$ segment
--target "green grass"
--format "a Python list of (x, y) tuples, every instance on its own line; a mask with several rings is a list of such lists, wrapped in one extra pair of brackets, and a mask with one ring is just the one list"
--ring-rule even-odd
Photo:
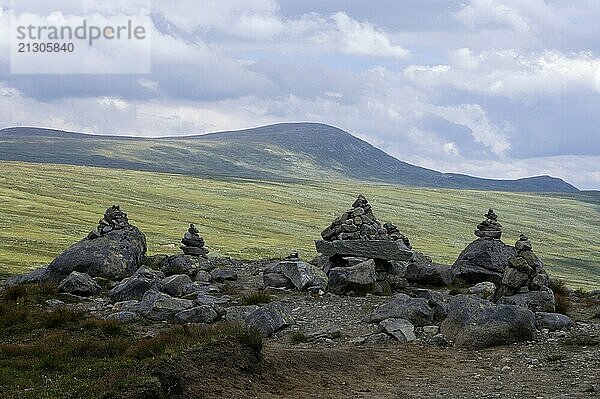
[(136, 338), (135, 329), (117, 322), (102, 320), (65, 307), (60, 307), (50, 311), (41, 306), (45, 300), (56, 297), (56, 292), (45, 286), (27, 285), (12, 288), (0, 294), (0, 390), (2, 398), (101, 398), (108, 394), (118, 392), (128, 386), (156, 382), (152, 372), (153, 366), (164, 360), (193, 348), (203, 350), (231, 344), (233, 339), (259, 355), (262, 349), (262, 339), (260, 333), (236, 324), (216, 324), (210, 327), (178, 326), (162, 330), (153, 338)]
[(321, 230), (350, 206), (359, 193), (364, 193), (370, 201), (379, 220), (393, 222), (410, 238), (414, 248), (425, 253), (438, 262), (452, 263), (464, 247), (474, 239), (473, 230), (489, 207), (495, 208), (504, 227), (504, 241), (513, 245), (522, 231), (532, 239), (536, 253), (544, 260), (550, 275), (564, 279), (571, 286), (591, 289), (600, 287), (600, 210), (597, 203), (577, 194), (559, 196), (481, 191), (409, 188), (398, 186), (339, 181), (323, 182), (276, 182), (249, 180), (222, 180), (167, 174), (85, 167), (7, 162), (0, 162), (0, 271), (4, 275), (24, 272), (49, 262), (64, 249), (94, 229), (105, 208), (114, 203), (120, 205), (128, 212), (131, 222), (141, 228), (147, 236), (149, 253), (179, 253), (178, 244), (189, 222), (195, 222), (213, 255), (222, 255), (250, 259), (254, 258), (284, 256), (297, 249), (305, 259), (315, 255), (313, 240), (318, 239)]

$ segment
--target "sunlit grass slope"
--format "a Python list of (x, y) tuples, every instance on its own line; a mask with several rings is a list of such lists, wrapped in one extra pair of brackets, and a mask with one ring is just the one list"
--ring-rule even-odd
[(128, 212), (131, 222), (141, 228), (147, 236), (150, 253), (179, 253), (178, 243), (189, 222), (196, 223), (213, 254), (244, 258), (277, 257), (297, 249), (307, 258), (315, 255), (313, 242), (331, 221), (350, 206), (357, 194), (362, 193), (372, 202), (376, 216), (382, 221), (392, 221), (410, 238), (415, 248), (444, 263), (452, 263), (464, 247), (474, 239), (473, 230), (490, 206), (496, 210), (504, 227), (504, 241), (513, 245), (520, 231), (529, 235), (539, 256), (544, 260), (550, 273), (566, 279), (571, 285), (600, 288), (600, 204), (595, 198), (577, 194), (557, 196), (526, 194), (413, 188), (340, 181), (291, 183), (245, 180), (221, 180), (156, 173), (85, 167), (7, 162), (0, 162), (0, 274), (20, 273), (47, 263), (70, 244), (80, 239), (95, 227), (105, 208), (114, 203), (119, 204)]

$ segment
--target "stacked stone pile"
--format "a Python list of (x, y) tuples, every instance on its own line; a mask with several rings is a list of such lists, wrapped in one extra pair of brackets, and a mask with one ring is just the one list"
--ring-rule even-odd
[(407, 285), (403, 277), (406, 266), (403, 262), (410, 260), (414, 255), (408, 238), (402, 234), (396, 226), (391, 223), (382, 224), (376, 219), (371, 206), (363, 195), (359, 195), (350, 209), (345, 212), (320, 234), (323, 239), (315, 242), (317, 251), (322, 255), (312, 262), (320, 267), (329, 277), (328, 287), (329, 291), (340, 295), (349, 293), (362, 294), (367, 293), (390, 294), (394, 288)]
[(205, 243), (203, 238), (199, 235), (199, 231), (195, 228), (194, 224), (190, 224), (188, 231), (184, 235), (181, 241), (183, 245), (179, 246), (186, 255), (199, 256), (203, 256), (208, 254), (209, 250), (204, 247)]
[(353, 203), (351, 208), (342, 214), (339, 218), (335, 219), (333, 223), (321, 233), (321, 237), (326, 241), (345, 240), (390, 240), (399, 241), (411, 249), (409, 240), (391, 223), (387, 223), (383, 225), (375, 218), (371, 206), (363, 195), (359, 195), (356, 201)]
[(103, 217), (99, 222), (99, 224), (96, 230), (91, 232), (88, 236), (89, 239), (97, 238), (109, 233), (112, 231), (126, 228), (130, 226), (127, 215), (118, 205), (113, 205), (106, 210)]
[(498, 217), (493, 209), (489, 209), (487, 214), (484, 215), (486, 219), (479, 224), (474, 232), (476, 236), (481, 238), (496, 239), (501, 239), (502, 231), (502, 225), (498, 221)]
[(507, 267), (505, 268), (501, 283), (495, 293), (494, 298), (498, 303), (511, 304), (525, 306), (535, 311), (553, 312), (555, 307), (554, 296), (552, 290), (548, 288), (549, 278), (543, 267), (542, 261), (534, 254), (530, 240), (525, 235), (521, 234), (519, 239), (515, 245), (517, 254), (509, 259)]

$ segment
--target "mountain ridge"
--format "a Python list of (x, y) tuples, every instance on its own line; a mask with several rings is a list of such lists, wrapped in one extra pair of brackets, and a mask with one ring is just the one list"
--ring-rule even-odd
[[(200, 135), (149, 137), (99, 135), (31, 127), (14, 127), (0, 130), (0, 160), (39, 162), (119, 168), (184, 174), (246, 178), (289, 179), (347, 178), (359, 180), (423, 187), (530, 192), (579, 192), (577, 188), (558, 178), (547, 176), (528, 177), (515, 180), (488, 179), (453, 173), (443, 173), (404, 162), (341, 129), (321, 123), (282, 123), (247, 129), (208, 133)], [(45, 150), (44, 154), (39, 154), (40, 145)]]

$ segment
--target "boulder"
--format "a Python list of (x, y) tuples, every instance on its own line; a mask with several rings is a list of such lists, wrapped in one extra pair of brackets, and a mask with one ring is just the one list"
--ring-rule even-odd
[(380, 329), (402, 343), (411, 342), (417, 339), (414, 333), (414, 325), (409, 322), (408, 320), (395, 318), (392, 318), (381, 321), (379, 324)]
[(338, 240), (332, 241), (318, 240), (315, 242), (317, 251), (323, 255), (329, 256), (333, 256), (337, 255), (341, 256), (360, 257), (373, 259), (392, 260), (406, 261), (412, 259), (413, 255), (413, 251), (404, 245), (402, 241), (385, 240), (368, 240), (361, 239), (357, 240)]
[(410, 282), (424, 285), (441, 286), (445, 286), (451, 283), (453, 279), (451, 268), (447, 265), (437, 264), (432, 262), (431, 258), (427, 257), (422, 254), (416, 254), (414, 261), (408, 264), (405, 274), (405, 278)]
[(109, 293), (110, 297), (113, 302), (119, 302), (131, 300), (140, 300), (146, 292), (152, 289), (158, 290), (162, 289), (162, 280), (165, 276), (160, 272), (144, 267), (140, 267), (132, 276), (125, 279), (116, 285)]
[(319, 287), (323, 289), (327, 286), (328, 278), (326, 274), (311, 264), (301, 261), (289, 260), (285, 260), (278, 263), (282, 275), (286, 277), (291, 281), (295, 288), (302, 291), (310, 287)]
[(470, 284), (476, 284), (480, 282), (489, 281), (497, 285), (501, 282), (505, 267), (507, 266), (510, 258), (516, 255), (516, 251), (514, 247), (508, 245), (499, 240), (481, 238), (474, 241), (463, 250), (452, 267), (452, 273), (454, 277)]
[(331, 269), (329, 273), (328, 291), (338, 295), (342, 295), (350, 292), (354, 292), (359, 294), (372, 292), (373, 286), (377, 278), (375, 270), (375, 261), (372, 259), (350, 267), (336, 267)]
[(80, 296), (92, 296), (100, 293), (102, 289), (101, 286), (88, 275), (84, 273), (73, 272), (58, 284), (58, 291)]
[(495, 283), (490, 282), (481, 282), (471, 287), (467, 288), (465, 293), (471, 295), (475, 295), (483, 299), (486, 299), (490, 297), (495, 293), (496, 289)]
[(149, 268), (156, 270), (162, 270), (167, 265), (169, 260), (169, 256), (167, 255), (157, 254), (159, 255), (147, 256), (144, 260), (143, 265)]
[(226, 309), (226, 313), (225, 320), (229, 322), (243, 322), (246, 317), (251, 313), (259, 309), (259, 305), (248, 305), (246, 306), (232, 306)]
[(218, 321), (219, 317), (217, 313), (212, 306), (202, 305), (178, 312), (175, 316), (176, 322), (181, 323), (199, 323), (210, 324)]
[(538, 330), (546, 329), (550, 331), (556, 331), (566, 329), (570, 329), (574, 324), (572, 320), (568, 316), (558, 313), (536, 312), (535, 315), (536, 322), (536, 326)]
[(551, 289), (545, 286), (544, 286), (538, 291), (531, 291), (523, 293), (520, 293), (508, 296), (503, 296), (497, 300), (498, 304), (514, 305), (518, 306), (525, 307), (535, 312), (554, 312), (556, 304), (554, 295)]
[(436, 291), (425, 289), (415, 289), (411, 295), (414, 294), (413, 296), (419, 298), (423, 298), (427, 300), (427, 305), (432, 309), (433, 313), (434, 321), (439, 322), (443, 321), (447, 316), (448, 311), (449, 303), (452, 298), (453, 297), (448, 294)]
[(368, 321), (377, 323), (390, 318), (397, 319), (406, 319), (416, 326), (424, 326), (433, 324), (434, 317), (434, 313), (428, 305), (427, 300), (423, 298), (412, 298), (404, 294), (396, 294), (389, 302), (378, 307), (368, 316)]
[(130, 225), (122, 229), (114, 230), (93, 239), (87, 238), (71, 246), (51, 262), (47, 269), (45, 279), (56, 282), (60, 281), (74, 271), (85, 273), (92, 277), (102, 277), (115, 281), (131, 276), (141, 265), (144, 259), (146, 251), (146, 240), (144, 234), (136, 227)]
[(211, 276), (216, 282), (221, 283), (225, 282), (226, 281), (235, 281), (238, 279), (238, 275), (236, 271), (230, 270), (220, 269), (218, 268), (211, 271)]
[(293, 323), (293, 321), (290, 310), (282, 304), (275, 302), (266, 305), (250, 313), (244, 318), (244, 322), (247, 327), (251, 329), (255, 329), (259, 331), (263, 337), (268, 337), (285, 327)]
[(198, 282), (210, 282), (212, 279), (212, 277), (210, 273), (206, 271), (202, 270), (201, 270), (197, 272), (194, 278), (195, 281)]
[(189, 255), (174, 255), (169, 257), (167, 262), (163, 264), (162, 268), (160, 270), (167, 276), (179, 274), (186, 274), (193, 277), (199, 270), (208, 268), (210, 264), (208, 259), (200, 258)]
[(289, 278), (280, 273), (263, 273), (263, 283), (265, 287), (282, 288), (294, 288), (294, 285)]
[(189, 289), (192, 284), (192, 280), (190, 278), (187, 274), (180, 274), (178, 275), (174, 275), (167, 277), (162, 280), (163, 290), (168, 294), (172, 296), (179, 297), (183, 296), (189, 293)]
[(450, 302), (448, 316), (441, 326), (441, 333), (445, 336), (454, 340), (456, 346), (476, 350), (493, 346), (509, 344), (516, 342), (533, 340), (536, 334), (535, 319), (533, 312), (522, 307), (511, 305), (495, 305), (491, 302), (470, 296), (458, 295)]
[(147, 318), (154, 321), (170, 321), (175, 319), (176, 314), (184, 310), (192, 308), (194, 306), (194, 302), (190, 300), (174, 298), (164, 293), (152, 290), (145, 293), (139, 305), (140, 313)]

